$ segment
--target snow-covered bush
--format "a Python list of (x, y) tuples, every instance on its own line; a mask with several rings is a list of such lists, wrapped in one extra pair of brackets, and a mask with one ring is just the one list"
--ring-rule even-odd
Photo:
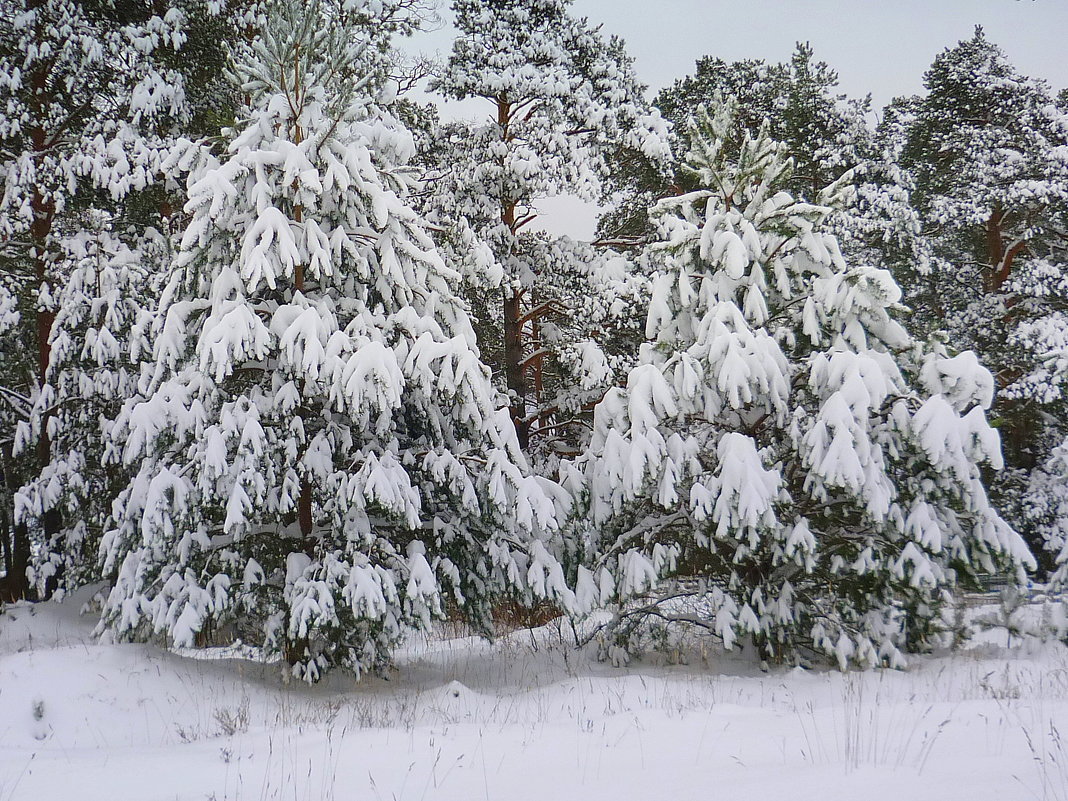
[(806, 651), (834, 656), (840, 665), (903, 664), (903, 650), (926, 645), (949, 589), (980, 571), (1021, 570), (1034, 563), (1024, 543), (988, 503), (980, 467), (1001, 467), (999, 439), (983, 415), (992, 395), (992, 379), (969, 352), (951, 358), (941, 349), (924, 350), (893, 317), (901, 293), (888, 271), (845, 263), (835, 238), (822, 227), (849, 177), (821, 192), (819, 205), (797, 201), (781, 188), (792, 167), (779, 143), (736, 125), (732, 103), (721, 103), (710, 116), (702, 107), (691, 124), (688, 166), (699, 189), (655, 206), (663, 265), (654, 285), (641, 361), (630, 373), (626, 388), (610, 391), (596, 409), (594, 435), (588, 451), (566, 469), (565, 481), (581, 499), (575, 525), (579, 599), (588, 605), (630, 599), (648, 592), (663, 575), (688, 577), (712, 607), (701, 623), (727, 645), (750, 636), (768, 658), (784, 659)]
[(103, 538), (104, 569), (118, 574), (104, 611), (106, 624), (124, 638), (160, 633), (183, 646), (220, 624), (255, 632), (309, 681), (336, 664), (359, 672), (382, 665), (405, 626), (425, 626), (451, 602), (479, 624), (487, 624), (491, 599), (502, 590), (571, 602), (559, 567), (540, 538), (555, 526), (559, 488), (527, 474), (509, 417), (499, 406), (464, 307), (453, 291), (459, 276), (439, 255), (424, 224), (409, 206), (411, 137), (382, 104), (380, 50), (367, 44), (378, 13), (390, 14), (389, 4), (288, 0), (272, 7), (267, 28), (244, 55), (236, 71), (249, 106), (223, 157), (191, 178), (186, 209), (192, 216), (161, 302), (161, 322), (145, 397), (125, 404), (111, 431), (126, 464), (137, 467), (132, 483), (115, 504), (116, 527)]

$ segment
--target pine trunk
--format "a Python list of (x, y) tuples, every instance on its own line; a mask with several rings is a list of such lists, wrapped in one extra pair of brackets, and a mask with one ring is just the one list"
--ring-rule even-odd
[[(33, 268), (38, 291), (43, 287), (50, 288), (50, 242), (56, 211), (55, 201), (39, 186), (34, 189), (31, 201), (32, 220), (30, 228)], [(44, 385), (50, 360), (50, 335), (55, 318), (55, 310), (37, 305), (36, 317), (38, 386)], [(30, 551), (29, 533), (26, 524), (16, 524), (13, 528), (13, 541), (16, 566), (22, 578), (20, 583), (21, 597), (27, 597), (29, 586), (25, 579), (25, 570), (29, 563)], [(46, 118), (45, 110), (48, 103), (48, 75), (45, 68), (40, 68), (31, 76), (30, 83), (34, 92), (35, 118), (40, 121)], [(50, 460), (51, 448), (49, 428), (52, 415), (46, 412), (42, 417), (40, 436), (38, 443), (38, 467), (43, 470)], [(43, 126), (39, 124), (30, 129), (30, 138), (36, 161), (40, 162), (46, 152), (53, 144)], [(62, 526), (61, 514), (58, 509), (48, 509), (41, 520), (47, 542), (56, 542)], [(45, 592), (47, 598), (54, 591), (61, 576), (57, 575), (51, 578)]]
[[(530, 422), (528, 418), (527, 401), (529, 390), (524, 359), (522, 292), (513, 286), (505, 286), (503, 302), (504, 368), (507, 386), (511, 397), (510, 413), (520, 447), (526, 451), (529, 443)], [(497, 120), (503, 141), (508, 142), (511, 136), (510, 129), (512, 105), (506, 97), (497, 97)], [(517, 232), (516, 203), (507, 197), (501, 197), (501, 220), (514, 238)]]
[(20, 600), (30, 597), (30, 588), (26, 573), (29, 563), (30, 547), (27, 527), (23, 524), (14, 524), (11, 502), (18, 484), (9, 467), (11, 450), (5, 449), (0, 467), (0, 488), (2, 488), (4, 508), (0, 512), (0, 549), (2, 553), (5, 576), (0, 579), (0, 603)]
[(517, 293), (507, 290), (504, 300), (504, 354), (507, 385), (512, 398), (510, 412), (521, 449), (527, 449), (529, 441), (529, 426), (526, 404), (529, 389), (523, 360), (522, 315), (521, 298)]

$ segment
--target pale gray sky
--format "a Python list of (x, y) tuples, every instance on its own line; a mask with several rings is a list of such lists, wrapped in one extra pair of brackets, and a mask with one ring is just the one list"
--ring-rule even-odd
[[(1056, 91), (1068, 85), (1068, 0), (842, 0), (577, 0), (572, 11), (624, 39), (635, 60), (639, 78), (650, 87), (650, 94), (692, 71), (696, 60), (705, 54), (732, 60), (754, 57), (776, 62), (788, 59), (796, 41), (810, 41), (817, 57), (838, 70), (842, 91), (854, 97), (871, 93), (877, 110), (895, 96), (922, 91), (922, 75), (938, 52), (971, 35), (974, 25), (980, 24), (1023, 74), (1047, 79)], [(574, 201), (560, 200), (545, 206), (545, 228), (583, 238), (591, 233), (595, 212)], [(447, 55), (453, 35), (446, 9), (444, 29), (417, 37), (411, 47)], [(470, 117), (486, 113), (477, 102), (451, 106), (446, 114)]]

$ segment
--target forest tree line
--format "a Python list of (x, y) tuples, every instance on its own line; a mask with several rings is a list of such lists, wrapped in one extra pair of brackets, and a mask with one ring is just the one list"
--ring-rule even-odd
[[(0, 43), (0, 526), (2, 598), (44, 598), (96, 584), (102, 632), (196, 646), (240, 638), (279, 655), (307, 681), (338, 665), (359, 673), (384, 666), (403, 632), (452, 614), (490, 635), (503, 602), (579, 615), (612, 606), (607, 649), (623, 655), (648, 619), (701, 626), (729, 647), (741, 638), (779, 662), (824, 655), (843, 665), (897, 664), (942, 637), (951, 592), (992, 573), (1064, 581), (1068, 522), (1068, 317), (1068, 94), (1020, 73), (981, 29), (935, 56), (921, 93), (873, 110), (870, 99), (842, 96), (835, 71), (803, 43), (784, 64), (707, 58), (650, 101), (623, 43), (570, 11), (568, 0), (453, 0), (457, 37), (444, 63), (412, 62), (396, 46), (433, 16), (422, 0), (169, 0), (162, 2), (4, 0)], [(538, 201), (565, 193), (606, 207), (592, 243), (534, 231)], [(424, 78), (439, 98), (482, 101), (482, 119), (446, 122), (407, 91)]]

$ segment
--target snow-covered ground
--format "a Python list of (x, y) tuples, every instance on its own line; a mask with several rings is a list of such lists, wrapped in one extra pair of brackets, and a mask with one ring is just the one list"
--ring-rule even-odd
[(221, 651), (215, 659), (194, 658), (148, 646), (98, 644), (91, 638), (92, 620), (77, 617), (77, 603), (13, 607), (0, 617), (0, 801), (231, 799), (356, 799), (650, 800), (783, 799), (948, 800), (1068, 799), (1068, 706), (1068, 649), (1058, 643), (1026, 642), (1008, 651), (1004, 631), (957, 653), (915, 659), (908, 670), (849, 673), (794, 669), (762, 673), (742, 660), (719, 656), (687, 665), (634, 665), (614, 669), (568, 647), (569, 625), (519, 632), (492, 645), (476, 639), (439, 636), (408, 646), (390, 680), (335, 677), (316, 687), (281, 683), (278, 668)]

